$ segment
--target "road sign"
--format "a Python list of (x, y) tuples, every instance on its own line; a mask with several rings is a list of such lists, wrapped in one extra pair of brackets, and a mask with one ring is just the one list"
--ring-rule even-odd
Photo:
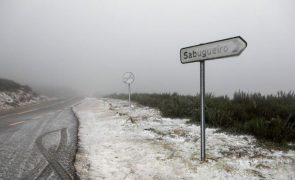
[(128, 84), (129, 102), (129, 108), (131, 108), (131, 84), (134, 82), (135, 78), (134, 74), (131, 72), (127, 72), (123, 74), (122, 79), (125, 84)]
[(134, 82), (135, 78), (134, 74), (130, 72), (127, 72), (123, 74), (122, 79), (125, 84), (132, 84)]
[(239, 36), (235, 37), (198, 45), (194, 46), (187, 47), (180, 50), (180, 59), (183, 64), (187, 63), (196, 62), (200, 62), (200, 116), (201, 124), (200, 128), (201, 134), (201, 161), (205, 161), (206, 156), (205, 149), (205, 96), (205, 60), (209, 60), (234, 56), (240, 55), (247, 46), (247, 42)]
[(240, 55), (245, 48), (247, 47), (247, 43), (244, 39), (239, 36), (235, 37), (212, 42), (183, 48), (180, 51), (180, 57), (181, 63), (186, 64), (184, 63), (198, 62), (206, 60), (210, 60), (214, 59), (223, 58), (227, 57)]

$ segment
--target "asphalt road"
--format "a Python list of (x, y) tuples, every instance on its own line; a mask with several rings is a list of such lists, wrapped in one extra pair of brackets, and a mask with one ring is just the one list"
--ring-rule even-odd
[(77, 132), (78, 122), (71, 109), (71, 106), (78, 103), (81, 99), (79, 98), (58, 100), (37, 104), (16, 109), (0, 114), (0, 179), (56, 179), (77, 179), (73, 163), (75, 157), (77, 141)]

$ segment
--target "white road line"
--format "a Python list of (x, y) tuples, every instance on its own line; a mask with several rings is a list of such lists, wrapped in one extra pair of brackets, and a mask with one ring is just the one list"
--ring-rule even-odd
[(35, 109), (30, 110), (17, 113), (14, 114), (16, 115), (22, 114), (35, 111), (41, 109), (39, 108)]
[(8, 125), (11, 126), (23, 123), (26, 121), (19, 121), (21, 122), (18, 122), (14, 123)]

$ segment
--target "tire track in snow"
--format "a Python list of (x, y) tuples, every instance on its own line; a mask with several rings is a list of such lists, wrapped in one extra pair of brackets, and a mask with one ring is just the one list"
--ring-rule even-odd
[[(52, 170), (53, 171), (54, 171), (58, 177), (64, 180), (69, 180), (73, 179), (70, 175), (63, 167), (58, 161), (56, 154), (60, 153), (61, 150), (64, 149), (67, 143), (67, 130), (68, 129), (64, 128), (63, 129), (51, 131), (44, 134), (38, 137), (35, 142), (38, 148), (48, 163), (41, 171), (38, 176), (37, 179), (41, 178), (39, 177), (44, 177), (44, 175), (50, 175)], [(56, 149), (54, 150), (47, 150), (44, 146), (42, 142), (43, 138), (48, 135), (56, 132), (60, 132), (60, 140), (58, 145)], [(31, 175), (37, 174), (36, 173), (35, 171), (39, 171), (41, 169), (39, 168), (32, 170)], [(31, 177), (30, 175), (26, 177)]]

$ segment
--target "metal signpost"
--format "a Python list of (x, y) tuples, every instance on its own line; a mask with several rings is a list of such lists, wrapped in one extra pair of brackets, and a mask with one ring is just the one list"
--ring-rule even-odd
[(233, 56), (237, 56), (241, 54), (243, 50), (247, 47), (247, 43), (244, 39), (239, 36), (235, 37), (212, 42), (207, 43), (183, 48), (180, 51), (180, 59), (182, 64), (190, 63), (195, 62), (200, 62), (200, 109), (201, 131), (201, 161), (205, 161), (206, 156), (205, 155), (205, 106), (204, 108), (205, 100), (205, 60), (210, 60), (229, 57)]
[(134, 74), (131, 72), (127, 72), (123, 74), (122, 79), (125, 84), (128, 84), (129, 102), (129, 108), (131, 108), (131, 84), (134, 82), (135, 78)]

